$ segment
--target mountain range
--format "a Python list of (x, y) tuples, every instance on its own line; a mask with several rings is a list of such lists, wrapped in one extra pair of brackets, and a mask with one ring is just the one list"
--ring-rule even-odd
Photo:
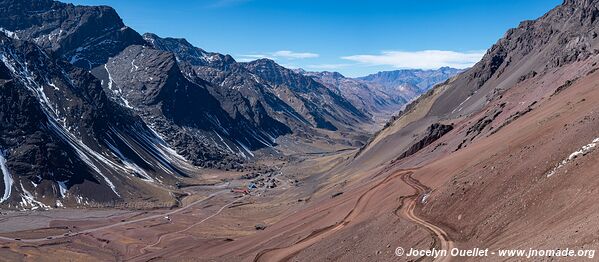
[[(109, 7), (84, 7), (43, 0), (23, 1), (0, 1), (0, 139), (1, 203), (0, 256), (8, 260), (88, 260), (315, 261), (438, 261), (523, 260), (524, 256), (499, 251), (547, 252), (527, 259), (548, 261), (593, 259), (598, 246), (599, 152), (599, 0), (566, 0), (535, 20), (524, 21), (508, 31), (490, 47), (480, 61), (468, 69), (400, 70), (351, 79), (335, 72), (308, 72), (298, 69), (287, 69), (268, 59), (240, 63), (228, 55), (204, 51), (183, 39), (163, 38), (151, 33), (140, 35), (125, 26)], [(140, 208), (94, 208), (114, 201), (144, 204)], [(449, 254), (435, 258), (428, 255), (435, 250)], [(489, 249), (478, 256), (455, 256), (456, 252), (466, 255)], [(555, 254), (561, 251), (575, 251), (566, 258)], [(54, 209), (43, 212), (32, 212), (28, 209)], [(418, 254), (406, 255), (413, 248)]]
[[(0, 148), (2, 153), (3, 197), (0, 203), (9, 208), (26, 209), (49, 208), (59, 206), (84, 206), (90, 203), (112, 201), (116, 199), (165, 199), (179, 179), (202, 173), (201, 169), (242, 170), (258, 165), (254, 160), (261, 151), (279, 155), (283, 154), (277, 147), (277, 138), (287, 135), (291, 141), (302, 139), (308, 143), (336, 143), (350, 146), (363, 145), (372, 129), (363, 128), (375, 122), (375, 116), (386, 119), (435, 83), (457, 74), (459, 70), (417, 71), (403, 70), (384, 78), (368, 77), (361, 79), (346, 78), (336, 73), (309, 73), (286, 69), (268, 58), (240, 64), (229, 55), (209, 52), (192, 45), (184, 39), (163, 38), (151, 33), (141, 35), (124, 24), (114, 9), (104, 6), (77, 6), (50, 0), (17, 1), (3, 0), (0, 4), (2, 94)], [(329, 135), (330, 131), (338, 131), (348, 135), (334, 138)]]
[(361, 110), (372, 115), (383, 113), (384, 118), (388, 118), (389, 113), (394, 114), (401, 110), (404, 106), (434, 86), (462, 72), (463, 70), (445, 67), (435, 70), (431, 70), (407, 69), (381, 72), (363, 77), (355, 78), (348, 78), (336, 72), (311, 72), (299, 71), (304, 74), (312, 77), (338, 94), (345, 98)]

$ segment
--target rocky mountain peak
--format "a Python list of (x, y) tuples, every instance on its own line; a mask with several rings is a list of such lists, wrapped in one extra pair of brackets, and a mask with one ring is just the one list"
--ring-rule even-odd
[(245, 63), (241, 63), (244, 67), (261, 78), (268, 81), (277, 86), (281, 85), (285, 85), (299, 92), (307, 92), (314, 89), (312, 88), (319, 84), (312, 79), (303, 75), (281, 66), (271, 59), (264, 58)]
[(273, 69), (284, 68), (279, 65), (273, 60), (268, 58), (263, 58), (259, 59), (245, 63), (248, 65), (250, 65), (255, 68), (260, 68), (268, 70), (269, 69)]
[(162, 38), (155, 34), (151, 33), (145, 33), (143, 36), (144, 40), (151, 46), (156, 49), (172, 52), (176, 55), (178, 60), (193, 66), (207, 66), (220, 68), (224, 68), (237, 62), (231, 56), (212, 52), (208, 52), (200, 48), (194, 46), (184, 38)]

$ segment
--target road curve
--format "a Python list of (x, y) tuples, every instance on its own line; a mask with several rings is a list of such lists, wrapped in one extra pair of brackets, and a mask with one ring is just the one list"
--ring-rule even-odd
[[(353, 207), (342, 221), (330, 226), (316, 230), (309, 235), (295, 243), (286, 247), (265, 249), (257, 253), (253, 262), (266, 261), (288, 261), (304, 249), (316, 243), (348, 225), (359, 214), (364, 211), (364, 208), (378, 189), (386, 185), (397, 178), (401, 178), (405, 183), (417, 191), (415, 194), (401, 197), (401, 206), (396, 210), (395, 214), (423, 227), (429, 231), (434, 238), (434, 244), (440, 244), (439, 248), (450, 251), (453, 247), (454, 243), (443, 229), (418, 217), (414, 212), (418, 202), (423, 200), (431, 190), (412, 177), (411, 176), (415, 169), (402, 170), (388, 176), (384, 179), (377, 183), (359, 196)], [(435, 261), (450, 261), (451, 257), (440, 257)], [(405, 199), (409, 199), (408, 203), (404, 205)], [(398, 213), (401, 209), (402, 213)]]
[[(441, 228), (417, 216), (414, 212), (419, 201), (420, 202), (425, 202), (425, 197), (427, 197), (431, 190), (412, 177), (412, 173), (410, 172), (402, 175), (401, 177), (404, 182), (417, 191), (416, 193), (409, 198), (410, 200), (402, 210), (401, 214), (410, 221), (423, 227), (429, 231), (434, 238), (434, 243), (441, 245), (437, 248), (441, 250), (445, 250), (449, 253), (454, 246), (454, 242), (450, 238), (448, 234)], [(435, 261), (451, 261), (451, 256), (440, 256), (435, 259)]]
[(380, 188), (386, 185), (406, 172), (410, 172), (414, 170), (404, 170), (391, 175), (390, 175), (380, 181), (360, 195), (353, 207), (343, 219), (335, 224), (317, 230), (292, 245), (286, 247), (266, 249), (259, 252), (254, 259), (255, 262), (262, 261), (287, 261), (304, 249), (314, 244), (346, 226), (352, 222), (354, 218), (364, 211), (365, 208), (372, 197), (377, 191)]

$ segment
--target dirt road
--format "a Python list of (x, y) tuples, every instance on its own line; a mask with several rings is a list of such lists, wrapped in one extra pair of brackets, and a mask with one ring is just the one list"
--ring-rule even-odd
[(185, 232), (198, 225), (203, 223), (208, 220), (218, 215), (226, 208), (249, 197), (251, 195), (246, 195), (242, 197), (228, 203), (222, 206), (218, 211), (211, 215), (185, 228), (181, 230), (173, 232), (169, 232), (162, 235), (157, 239), (157, 241), (141, 249), (142, 254), (145, 254), (147, 250), (158, 245), (166, 236), (171, 235), (176, 235)]
[[(411, 187), (416, 190), (416, 194), (411, 196), (409, 201), (402, 210), (401, 215), (411, 221), (427, 229), (435, 239), (434, 243), (439, 244), (436, 248), (441, 250), (445, 250), (449, 253), (452, 248), (454, 248), (454, 243), (443, 229), (417, 216), (414, 212), (418, 202), (425, 202), (431, 190), (412, 177), (412, 173), (410, 172), (402, 175), (401, 177), (403, 181)], [(434, 261), (450, 261), (452, 256), (445, 256), (443, 257), (439, 257)]]
[[(413, 170), (402, 170), (391, 175), (380, 181), (359, 196), (353, 207), (342, 221), (330, 226), (315, 231), (306, 237), (291, 245), (286, 247), (266, 249), (259, 252), (254, 259), (254, 261), (287, 261), (304, 249), (316, 243), (340, 230), (352, 222), (354, 218), (364, 211), (369, 202), (376, 193), (381, 193), (377, 190), (387, 185), (395, 179), (400, 178), (408, 185), (416, 190), (416, 194), (403, 197), (410, 200), (401, 208), (402, 212), (398, 214), (406, 219), (427, 229), (436, 240), (433, 242), (441, 244), (439, 248), (449, 250), (453, 247), (453, 243), (443, 229), (422, 219), (415, 215), (414, 211), (417, 205), (418, 201), (424, 201), (431, 190), (427, 187), (423, 185), (417, 180), (411, 177)], [(449, 261), (449, 257), (439, 258), (438, 261)]]

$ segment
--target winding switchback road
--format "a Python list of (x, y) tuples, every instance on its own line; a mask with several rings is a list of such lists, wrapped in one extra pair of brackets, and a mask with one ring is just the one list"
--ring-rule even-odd
[[(425, 202), (431, 190), (412, 177), (412, 173), (410, 172), (402, 175), (401, 177), (404, 182), (417, 191), (416, 194), (411, 196), (409, 201), (402, 210), (401, 215), (414, 223), (427, 229), (435, 239), (434, 243), (437, 243), (441, 246), (437, 247), (441, 250), (446, 250), (448, 254), (454, 246), (454, 242), (450, 238), (446, 231), (439, 227), (417, 216), (414, 212), (418, 202)], [(437, 261), (450, 261), (452, 256), (441, 256), (434, 260)]]
[[(402, 196), (402, 204), (400, 207), (401, 213), (394, 212), (398, 215), (428, 230), (434, 238), (434, 244), (440, 244), (438, 248), (449, 251), (453, 248), (454, 243), (443, 229), (417, 216), (414, 211), (419, 201), (425, 202), (431, 190), (427, 187), (411, 176), (415, 169), (402, 170), (388, 176), (384, 179), (380, 181), (359, 196), (353, 207), (343, 219), (335, 224), (315, 231), (292, 245), (285, 247), (266, 249), (259, 252), (254, 259), (255, 262), (260, 261), (287, 261), (304, 249), (331, 235), (351, 223), (355, 217), (359, 214), (366, 211), (365, 208), (372, 197), (379, 192), (378, 190), (398, 178), (411, 187), (416, 190), (416, 194), (408, 196)], [(438, 257), (435, 261), (450, 261), (451, 257)], [(403, 202), (406, 199), (410, 200), (404, 206)]]

